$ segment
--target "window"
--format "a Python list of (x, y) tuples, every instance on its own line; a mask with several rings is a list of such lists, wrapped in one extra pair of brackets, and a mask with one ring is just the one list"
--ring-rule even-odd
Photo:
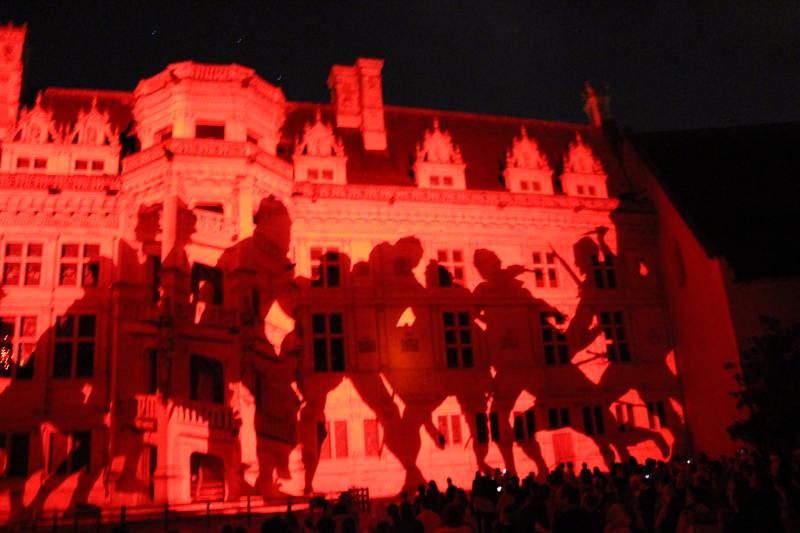
[(558, 287), (558, 281), (556, 265), (555, 253), (551, 252), (534, 252), (532, 255), (533, 269), (536, 287), (541, 288), (549, 287), (554, 288)]
[(23, 284), (26, 286), (39, 286), (41, 281), (41, 264), (43, 247), (42, 244), (6, 243), (3, 249), (3, 284), (12, 286)]
[(569, 351), (566, 335), (564, 332), (565, 319), (564, 315), (554, 312), (540, 313), (540, 319), (546, 364), (570, 364)]
[(611, 289), (616, 288), (616, 280), (613, 256), (610, 254), (604, 254), (604, 258), (601, 260), (597, 254), (592, 254), (592, 261), (594, 275), (595, 286), (600, 289), (608, 288)]
[(454, 186), (454, 180), (453, 176), (449, 175), (445, 175), (441, 176), (437, 175), (431, 175), (429, 178), (429, 182), (431, 187), (435, 187), (450, 188)]
[(105, 162), (102, 160), (93, 160), (91, 163), (91, 170), (94, 172), (100, 172), (104, 171), (105, 166)]
[(94, 359), (96, 320), (95, 315), (65, 315), (57, 318), (55, 338), (54, 361), (54, 377), (58, 378), (81, 377), (92, 377), (94, 368)]
[(59, 273), (59, 284), (63, 286), (76, 286), (80, 278), (80, 285), (84, 287), (97, 287), (99, 279), (99, 264), (100, 246), (96, 244), (86, 244), (82, 246), (76, 243), (63, 243), (61, 247)]
[(328, 248), (312, 247), (310, 251), (311, 259), (311, 275), (312, 279), (311, 284), (312, 287), (339, 287), (341, 282), (341, 272), (340, 255), (337, 248)]
[[(498, 442), (500, 441), (498, 413), (492, 412), (487, 415), (486, 413), (478, 413), (475, 415), (476, 425), (476, 438), (479, 443), (487, 443), (490, 437), (493, 442)], [(487, 421), (489, 426), (487, 429)]]
[(147, 261), (148, 278), (150, 287), (151, 300), (154, 304), (160, 300), (161, 272), (161, 258), (158, 256), (148, 256)]
[(254, 400), (254, 404), (257, 412), (262, 411), (263, 407), (263, 395), (264, 377), (262, 373), (256, 372), (254, 375), (253, 396)]
[(447, 368), (471, 368), (474, 364), (473, 356), (470, 313), (461, 311), (463, 312), (443, 312), (444, 340), (447, 364)]
[(515, 441), (520, 442), (526, 440), (531, 440), (535, 438), (536, 429), (534, 409), (529, 409), (523, 412), (514, 412), (514, 429)]
[(606, 348), (606, 356), (611, 361), (629, 362), (631, 359), (627, 338), (625, 334), (625, 330), (622, 312), (616, 311), (612, 312), (600, 312), (600, 322), (604, 333)]
[(0, 455), (5, 455), (6, 460), (4, 465), (0, 459), (0, 477), (27, 477), (29, 464), (30, 435), (25, 433), (0, 434)]
[(378, 421), (375, 419), (366, 419), (363, 421), (364, 425), (364, 436), (365, 456), (372, 457), (376, 457), (380, 455), (380, 445)]
[(568, 427), (570, 427), (570, 422), (569, 409), (565, 407), (563, 408), (552, 408), (548, 409), (548, 420), (550, 429), (558, 429)]
[(603, 413), (603, 408), (600, 406), (585, 406), (582, 410), (585, 435), (589, 436), (597, 434), (601, 435), (605, 433), (605, 427)]
[(445, 446), (462, 443), (462, 438), (461, 415), (442, 415), (438, 417), (439, 446)]
[(588, 186), (587, 189), (587, 194), (590, 196), (596, 196), (596, 188), (593, 186)]
[(91, 453), (91, 431), (79, 431), (70, 433), (52, 433), (50, 436), (50, 444), (48, 464), (48, 471), (51, 475), (55, 474), (60, 475), (67, 475), (77, 472), (90, 465)]
[(342, 313), (331, 313), (327, 314), (312, 314), (312, 329), (314, 364), (314, 370), (318, 372), (332, 371), (337, 372), (344, 372), (345, 366), (344, 339)]
[(224, 404), (224, 379), (223, 366), (221, 362), (208, 358), (197, 355), (192, 355), (190, 361), (190, 399), (198, 401), (210, 402), (220, 404)]
[(659, 429), (667, 427), (667, 424), (663, 401), (651, 401), (647, 402), (647, 408), (649, 427), (652, 429)]
[(159, 130), (155, 133), (154, 138), (154, 143), (159, 143), (168, 140), (172, 138), (172, 126), (170, 125)]
[(464, 257), (462, 250), (449, 250), (441, 249), (437, 251), (437, 261), (442, 268), (439, 269), (439, 287), (461, 286), (465, 286), (465, 280)]
[(215, 139), (224, 140), (225, 136), (225, 124), (197, 124), (195, 128), (195, 138), (200, 139)]
[(156, 394), (158, 390), (158, 351), (155, 349), (149, 349), (147, 352), (148, 380), (147, 385), (147, 390), (148, 394)]
[(308, 181), (313, 182), (333, 182), (334, 175), (332, 169), (325, 169), (311, 168), (307, 170), (307, 177)]
[(19, 157), (21, 158), (17, 158), (16, 164), (16, 168), (19, 169), (26, 169), (30, 168), (31, 163), (30, 158), (24, 157)]
[(192, 264), (191, 280), (193, 300), (195, 303), (202, 302), (215, 305), (223, 305), (223, 278), (221, 269), (198, 263)]
[(519, 180), (520, 191), (525, 192), (533, 191), (536, 192), (540, 192), (542, 188), (541, 183), (537, 181)]
[[(317, 442), (320, 459), (341, 458), (347, 458), (349, 455), (347, 425), (347, 421), (337, 421), (329, 422), (317, 422)], [(331, 426), (333, 426), (333, 435), (331, 435)]]
[(23, 316), (21, 317), (0, 317), (0, 376), (28, 380), (33, 378), (35, 365), (34, 360), (36, 344), (37, 327), (37, 318), (33, 316)]
[(47, 165), (47, 159), (45, 158), (36, 158), (35, 157), (33, 166), (35, 170), (36, 169), (41, 170), (46, 169)]
[(74, 163), (74, 168), (76, 171), (80, 170), (84, 171), (88, 170), (89, 163), (88, 160), (76, 160)]
[(620, 403), (615, 404), (615, 415), (617, 420), (619, 432), (624, 432), (633, 429), (636, 425), (635, 423), (634, 408), (633, 404), (625, 403), (627, 404)]

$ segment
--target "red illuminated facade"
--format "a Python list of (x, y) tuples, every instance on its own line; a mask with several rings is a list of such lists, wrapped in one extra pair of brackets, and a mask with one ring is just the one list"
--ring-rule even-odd
[[(0, 354), (0, 512), (8, 514), (67, 508), (81, 501), (113, 506), (331, 491), (367, 486), (373, 496), (389, 496), (429, 478), (468, 486), (476, 469), (507, 468), (523, 475), (568, 461), (602, 467), (629, 456), (663, 458), (697, 449), (719, 454), (732, 447), (724, 430), (734, 416), (732, 365), (739, 357), (717, 260), (709, 259), (630, 146), (611, 140), (599, 126), (386, 106), (382, 101), (381, 60), (365, 59), (330, 70), (331, 104), (293, 102), (251, 69), (237, 65), (174, 63), (127, 92), (47, 88), (29, 109), (19, 106), (25, 28), (0, 28), (0, 269)], [(679, 292), (679, 281), (699, 269), (712, 281), (699, 292)], [(683, 263), (675, 263), (674, 240), (682, 244)], [(632, 200), (632, 188), (647, 192)]]

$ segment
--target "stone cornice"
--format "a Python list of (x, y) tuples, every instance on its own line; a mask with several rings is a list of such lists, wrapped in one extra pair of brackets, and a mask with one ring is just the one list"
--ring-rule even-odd
[(64, 175), (55, 175), (24, 173), (0, 173), (0, 189), (48, 190), (56, 190), (60, 191), (67, 190), (93, 192), (118, 191), (121, 185), (119, 176)]

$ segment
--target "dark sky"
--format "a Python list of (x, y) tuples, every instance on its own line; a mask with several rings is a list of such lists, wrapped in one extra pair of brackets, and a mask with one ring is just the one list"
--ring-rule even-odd
[(386, 103), (583, 122), (580, 95), (584, 80), (612, 87), (612, 111), (620, 124), (644, 131), (800, 120), (800, 2), (649, 2), (537, 1), (319, 2), (116, 2), (18, 2), (0, 7), (0, 20), (29, 23), (26, 98), (30, 100), (36, 89), (53, 85), (132, 90), (139, 79), (153, 75), (169, 63), (188, 59), (211, 62), (235, 62), (255, 68), (262, 77), (281, 86), (290, 100), (328, 101), (326, 79), (331, 64), (351, 64), (357, 56), (384, 57), (384, 95)]

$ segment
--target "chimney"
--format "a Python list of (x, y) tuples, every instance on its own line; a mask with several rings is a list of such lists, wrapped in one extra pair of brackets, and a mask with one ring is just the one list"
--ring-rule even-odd
[(3, 56), (0, 60), (0, 86), (0, 141), (13, 135), (13, 129), (16, 123), (18, 112), (23, 73), (23, 63), (22, 58), (27, 28), (25, 24), (17, 27), (10, 23), (4, 26), (0, 25), (0, 46)]
[(584, 101), (584, 111), (589, 119), (589, 123), (596, 127), (602, 127), (605, 120), (610, 119), (609, 101), (610, 103), (610, 92), (607, 88), (600, 92), (595, 90), (588, 81), (585, 82)]
[(358, 58), (354, 66), (333, 65), (328, 80), (335, 112), (337, 128), (356, 128), (360, 129), (365, 150), (376, 151), (386, 150), (387, 144), (383, 107), (381, 71), (384, 60), (363, 58)]

